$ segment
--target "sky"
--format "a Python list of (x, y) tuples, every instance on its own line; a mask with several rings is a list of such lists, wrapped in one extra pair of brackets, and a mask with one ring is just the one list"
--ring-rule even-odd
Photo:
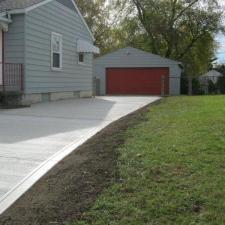
[(218, 63), (224, 63), (225, 65), (225, 35), (221, 34), (218, 34), (216, 38), (217, 41), (219, 45), (219, 47), (217, 51), (216, 56), (218, 59), (218, 61), (217, 59)]
[[(218, 43), (219, 47), (217, 51), (216, 55), (218, 59), (217, 62), (220, 63), (224, 63), (225, 65), (225, 35), (221, 33), (217, 35), (216, 38), (216, 39)], [(219, 0), (222, 7), (225, 7), (225, 0)]]

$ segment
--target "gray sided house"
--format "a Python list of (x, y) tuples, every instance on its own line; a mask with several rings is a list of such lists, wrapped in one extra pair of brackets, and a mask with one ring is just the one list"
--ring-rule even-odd
[(93, 53), (99, 53), (99, 49), (93, 45), (94, 39), (77, 6), (73, 0), (0, 0), (0, 77), (1, 92), (10, 96), (14, 96), (21, 102), (25, 104), (69, 98), (78, 97), (88, 97), (92, 96), (93, 70)]
[(100, 57), (94, 60), (94, 77), (96, 78), (97, 94), (104, 95), (108, 94), (113, 95), (117, 94), (120, 95), (125, 95), (129, 94), (134, 95), (180, 95), (180, 89), (181, 63), (156, 55), (137, 49), (131, 47), (127, 47)]

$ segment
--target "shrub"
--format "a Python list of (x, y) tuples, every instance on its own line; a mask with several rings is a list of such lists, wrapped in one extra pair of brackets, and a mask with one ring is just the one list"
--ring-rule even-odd
[(211, 94), (216, 94), (217, 92), (217, 86), (212, 80), (208, 80), (208, 93)]
[(225, 94), (225, 75), (224, 75), (220, 77), (219, 77), (217, 81), (216, 86), (218, 90), (221, 94)]

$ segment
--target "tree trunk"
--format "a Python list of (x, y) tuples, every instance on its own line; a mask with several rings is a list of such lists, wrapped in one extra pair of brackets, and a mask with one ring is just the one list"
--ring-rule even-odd
[(188, 76), (188, 95), (191, 96), (192, 94), (192, 76)]

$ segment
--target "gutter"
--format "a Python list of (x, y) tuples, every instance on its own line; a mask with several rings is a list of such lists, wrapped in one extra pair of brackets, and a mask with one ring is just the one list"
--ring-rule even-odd
[(0, 21), (2, 22), (11, 23), (12, 21), (12, 20), (4, 17), (0, 17)]
[(12, 21), (11, 17), (11, 13), (6, 11), (7, 12), (0, 13), (0, 22), (9, 23), (13, 22)]

